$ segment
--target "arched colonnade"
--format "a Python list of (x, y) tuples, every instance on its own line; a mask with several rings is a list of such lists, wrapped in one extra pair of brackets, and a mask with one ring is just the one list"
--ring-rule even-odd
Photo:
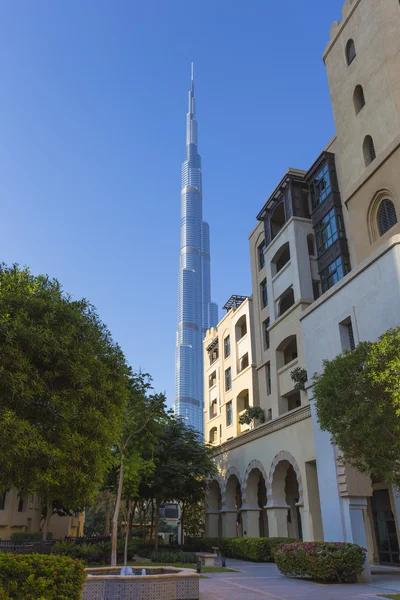
[(206, 502), (206, 535), (210, 537), (290, 537), (303, 538), (303, 513), (304, 504), (302, 475), (295, 459), (290, 453), (283, 451), (276, 455), (267, 472), (263, 464), (258, 460), (252, 460), (243, 475), (236, 467), (230, 466), (224, 475), (219, 474), (209, 483)]

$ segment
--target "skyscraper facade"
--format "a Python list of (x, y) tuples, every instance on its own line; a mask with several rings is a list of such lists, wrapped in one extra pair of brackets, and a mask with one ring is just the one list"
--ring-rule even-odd
[(208, 328), (216, 326), (218, 319), (217, 305), (211, 301), (209, 225), (202, 218), (202, 186), (201, 159), (197, 149), (197, 124), (195, 113), (194, 77), (192, 63), (191, 84), (186, 122), (186, 158), (182, 166), (181, 209), (180, 254), (178, 297), (178, 325), (176, 337), (175, 415), (185, 420), (186, 424), (203, 434), (203, 351), (202, 342)]

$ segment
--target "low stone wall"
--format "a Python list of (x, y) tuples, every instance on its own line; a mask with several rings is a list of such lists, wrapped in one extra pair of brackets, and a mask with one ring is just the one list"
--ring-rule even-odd
[[(118, 568), (116, 575), (94, 575), (88, 574), (82, 593), (82, 600), (199, 600), (199, 575), (190, 570), (178, 569), (171, 567), (164, 567), (168, 570), (167, 574), (120, 576)], [(90, 572), (96, 571), (101, 573), (101, 569), (89, 569)], [(103, 571), (111, 571), (109, 567)], [(147, 572), (152, 568), (146, 567)]]

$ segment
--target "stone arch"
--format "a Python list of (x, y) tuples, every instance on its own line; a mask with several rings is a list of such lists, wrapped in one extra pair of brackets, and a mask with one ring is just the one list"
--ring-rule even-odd
[[(278, 465), (281, 463), (287, 463), (292, 466), (295, 473), (298, 485), (299, 499), (297, 503), (298, 506), (304, 506), (303, 488), (302, 477), (300, 469), (294, 457), (288, 451), (280, 451), (275, 457), (271, 465), (268, 478), (266, 479), (267, 493), (267, 505), (285, 505), (285, 498), (284, 491), (286, 473), (276, 473)], [(274, 477), (275, 473), (278, 477), (277, 486), (273, 485), (275, 481)]]
[(207, 512), (217, 512), (221, 510), (222, 500), (221, 482), (219, 477), (216, 476), (208, 482), (206, 496), (206, 508)]
[(393, 202), (397, 214), (400, 214), (399, 208), (397, 204), (397, 201), (394, 195), (390, 190), (386, 189), (381, 189), (374, 195), (370, 203), (368, 210), (367, 217), (368, 231), (371, 244), (381, 237), (381, 235), (378, 226), (378, 215), (379, 209), (383, 201), (387, 199)]
[(224, 497), (226, 492), (226, 487), (229, 479), (232, 475), (236, 476), (237, 479), (240, 485), (241, 489), (243, 489), (242, 480), (239, 470), (234, 466), (230, 466), (227, 470), (224, 479), (222, 483), (221, 491)]
[[(267, 477), (267, 473), (264, 466), (260, 461), (255, 459), (250, 462), (246, 470), (243, 480), (242, 490), (242, 494), (243, 504), (248, 504), (256, 505), (257, 501), (256, 497), (257, 493), (257, 490), (249, 490), (250, 481), (254, 472), (257, 471), (259, 472), (264, 480), (266, 487)], [(265, 491), (266, 494), (266, 488)]]
[(263, 464), (259, 461), (255, 459), (251, 461), (247, 467), (243, 480), (243, 484), (242, 487), (244, 491), (244, 495), (245, 495), (248, 478), (250, 474), (253, 469), (257, 469), (260, 471), (264, 478), (267, 483), (268, 476), (267, 478), (267, 473)]

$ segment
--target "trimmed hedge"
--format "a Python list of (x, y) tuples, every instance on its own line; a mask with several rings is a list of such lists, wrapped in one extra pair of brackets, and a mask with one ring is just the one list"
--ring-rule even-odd
[(275, 561), (280, 572), (287, 576), (306, 577), (325, 582), (332, 581), (341, 583), (351, 580), (362, 572), (366, 555), (366, 550), (357, 545), (348, 543), (307, 542), (303, 543), (285, 544), (275, 550)]
[(219, 543), (222, 538), (214, 537), (205, 537), (199, 538), (192, 537), (194, 538), (188, 538), (187, 540), (181, 548), (185, 551), (194, 552), (212, 552), (212, 547), (219, 547)]
[(157, 563), (169, 564), (178, 563), (196, 563), (196, 554), (192, 552), (174, 551), (165, 551), (160, 551), (151, 553), (150, 557), (152, 562)]
[(82, 588), (86, 578), (83, 562), (75, 561), (70, 558), (53, 555), (30, 554), (26, 555), (16, 555), (9, 553), (0, 553), (0, 588), (3, 592), (2, 600), (6, 599), (19, 600), (80, 600)]
[(223, 538), (219, 539), (217, 544), (221, 553), (228, 557), (247, 561), (258, 562), (274, 562), (274, 555), (273, 550), (278, 546), (298, 541), (293, 538), (282, 538), (246, 537), (244, 538)]

